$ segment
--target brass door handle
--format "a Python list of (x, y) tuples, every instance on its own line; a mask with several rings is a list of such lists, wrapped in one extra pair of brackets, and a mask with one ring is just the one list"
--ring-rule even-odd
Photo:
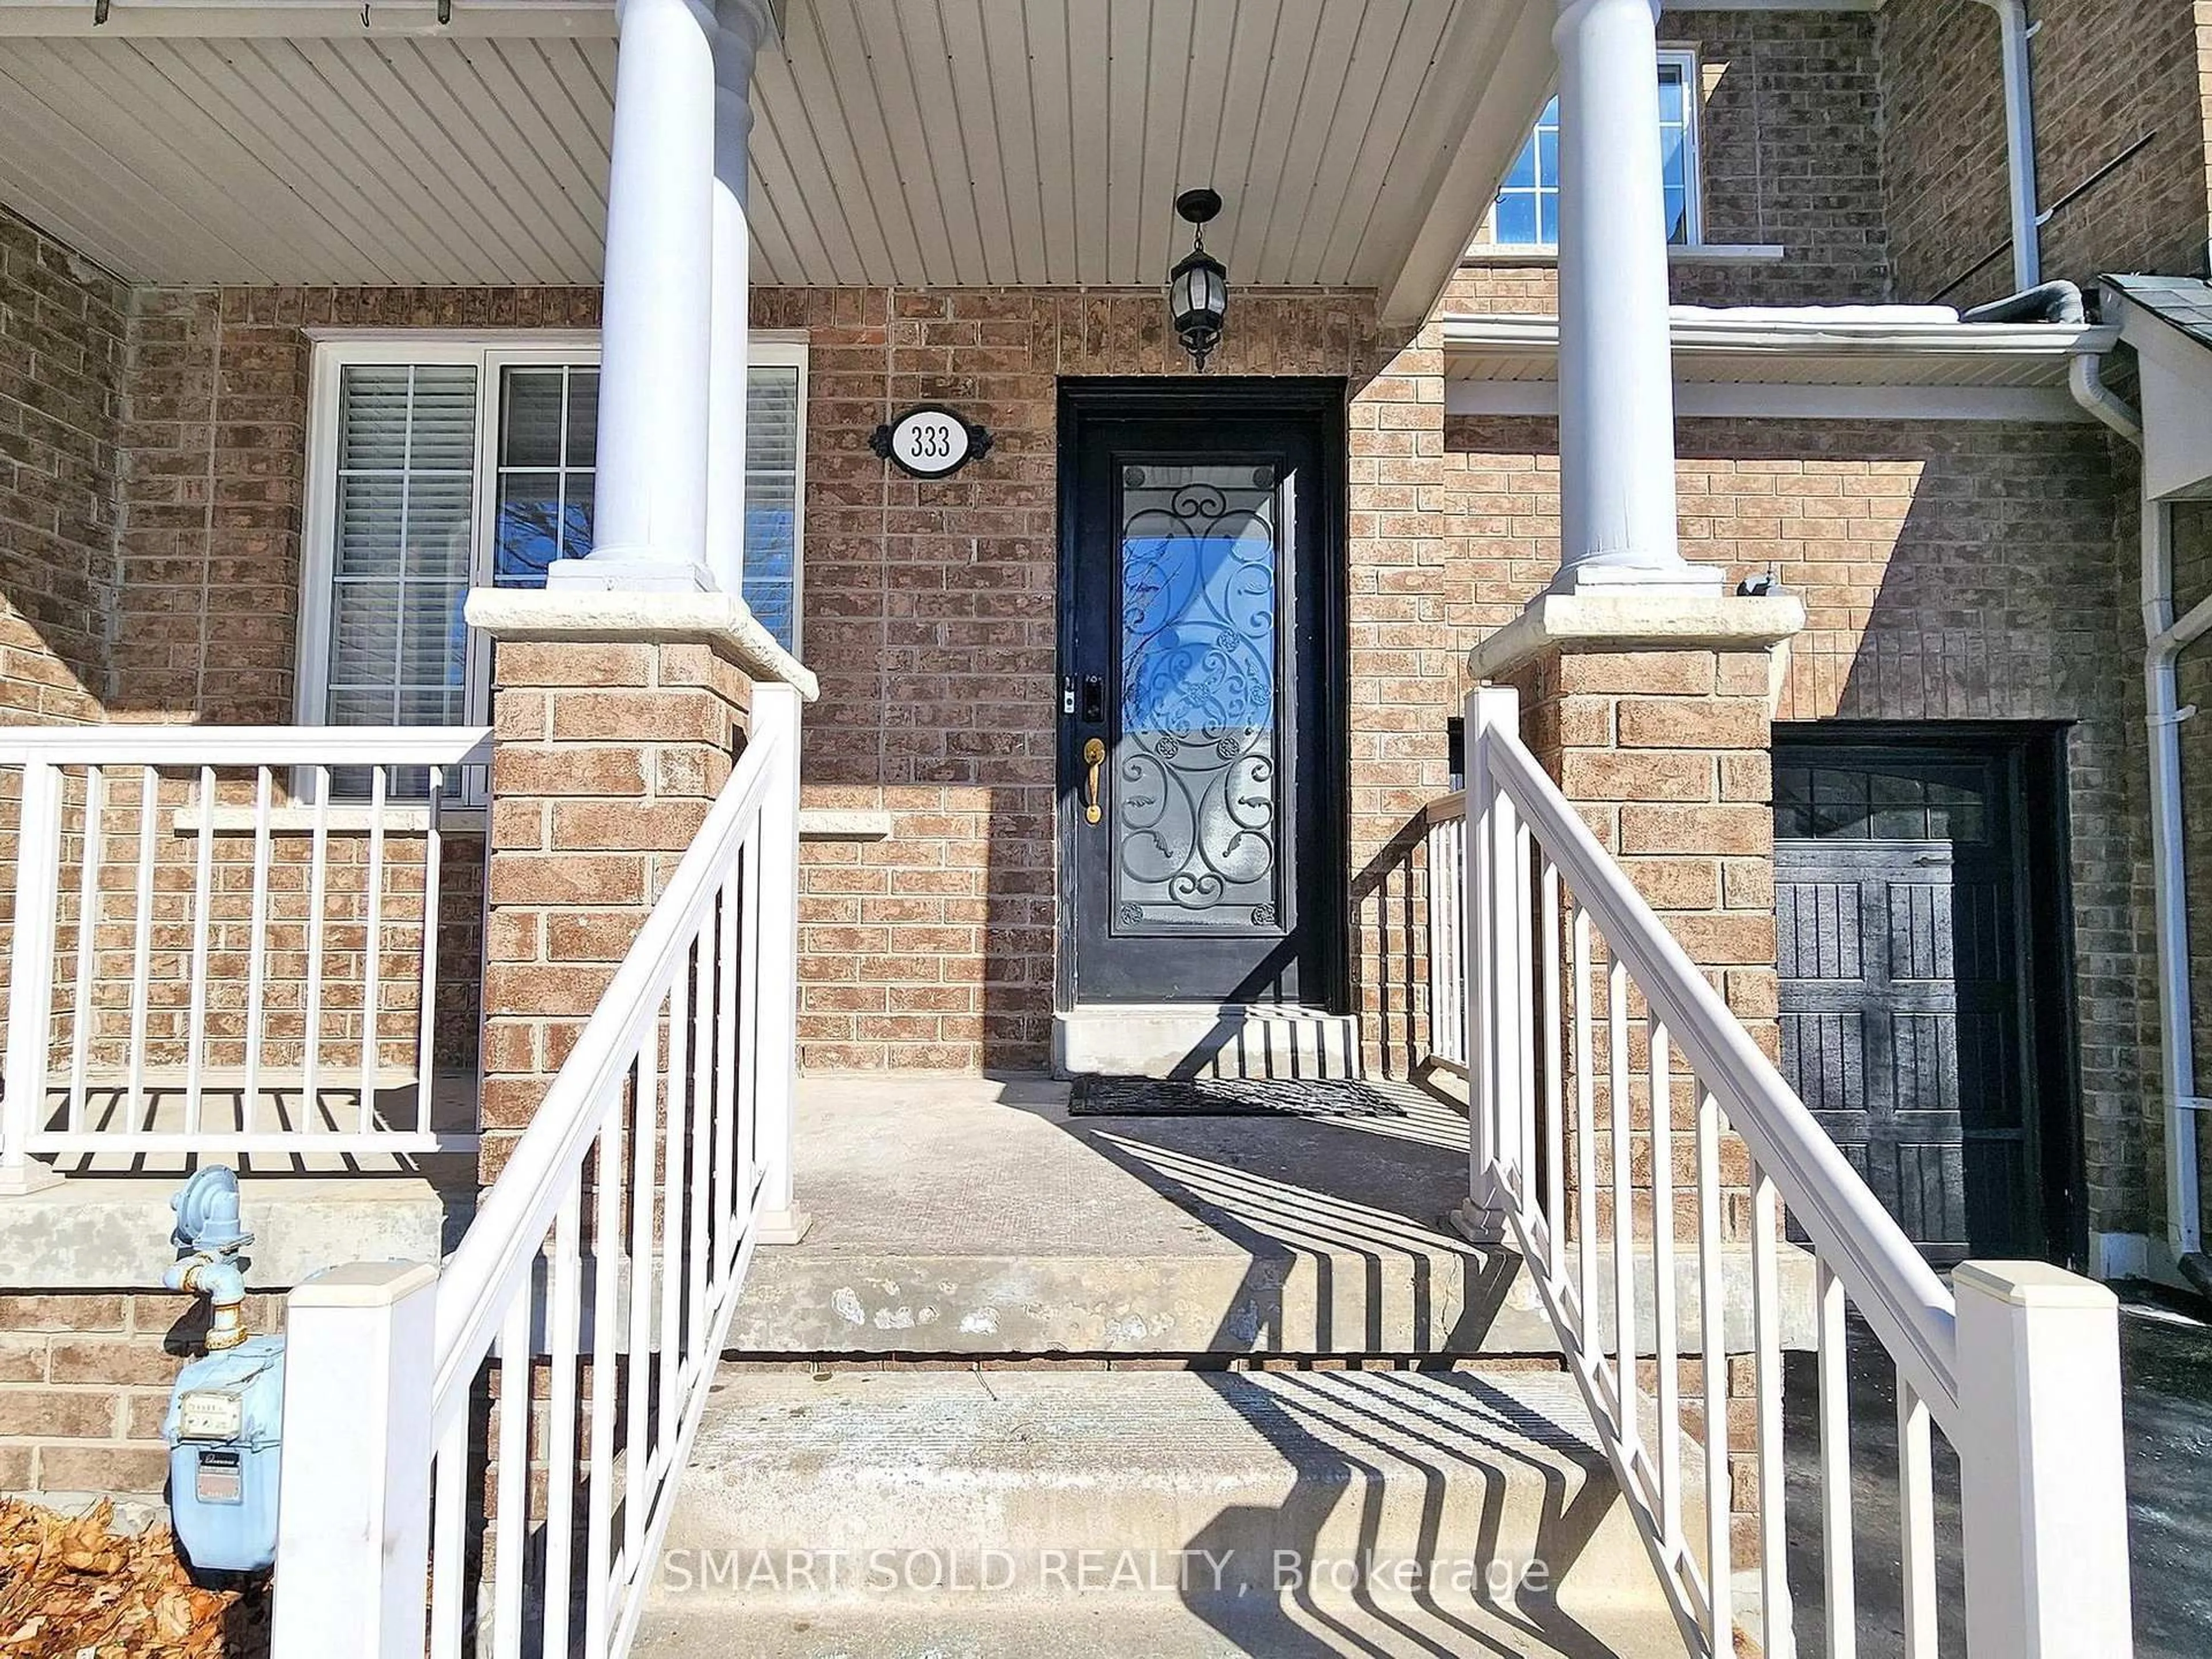
[(1083, 761), (1087, 769), (1085, 816), (1087, 822), (1095, 825), (1102, 820), (1102, 811), (1098, 799), (1099, 775), (1106, 751), (1103, 739), (1094, 737), (1085, 742), (1083, 750)]

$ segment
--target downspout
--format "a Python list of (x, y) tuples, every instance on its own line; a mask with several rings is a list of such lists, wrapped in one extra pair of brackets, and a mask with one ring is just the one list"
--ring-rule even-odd
[[(2212, 599), (2198, 605), (2178, 623), (2174, 617), (2172, 503), (2150, 495), (2147, 482), (2141, 504), (2141, 607), (2147, 643), (2144, 672), (2150, 767), (2152, 848), (2167, 1179), (2167, 1241), (2177, 1267), (2201, 1289), (2212, 1290), (2212, 1266), (2202, 1257), (2196, 1111), (2205, 1104), (2195, 1097), (2195, 1067), (2183, 833), (2179, 725), (2197, 710), (2179, 708), (2176, 661), (2184, 647), (2212, 629)], [(2069, 387), (2081, 407), (2139, 449), (2144, 441), (2141, 416), (2103, 384), (2100, 355), (2084, 353), (2071, 361)]]
[(2039, 196), (2034, 132), (2030, 40), (2034, 30), (2027, 15), (2026, 0), (1979, 0), (1997, 13), (2001, 27), (2015, 291), (2033, 289), (2041, 282)]

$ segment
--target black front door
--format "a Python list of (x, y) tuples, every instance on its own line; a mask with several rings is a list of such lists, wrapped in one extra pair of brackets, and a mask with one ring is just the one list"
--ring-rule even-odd
[(2030, 890), (2030, 842), (2017, 741), (1936, 741), (1924, 735), (1911, 742), (1776, 742), (1776, 866), (1784, 1070), (1797, 1092), (1916, 1243), (1938, 1263), (1974, 1255), (2042, 1255), (2049, 1248), (2040, 1097), (2049, 1070), (2039, 1061), (2035, 913)]
[(1066, 383), (1061, 408), (1061, 916), (1065, 1001), (1327, 1003), (1334, 998), (1342, 866), (1335, 683), (1342, 436), (1340, 383)]

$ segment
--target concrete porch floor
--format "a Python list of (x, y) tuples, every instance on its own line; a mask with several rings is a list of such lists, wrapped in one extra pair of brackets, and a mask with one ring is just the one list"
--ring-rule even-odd
[[(1218, 1356), (1235, 1354), (1413, 1356), (1556, 1354), (1557, 1340), (1516, 1254), (1471, 1248), (1443, 1223), (1468, 1191), (1468, 1129), (1462, 1109), (1425, 1087), (1390, 1085), (1402, 1117), (1071, 1117), (1068, 1085), (1040, 1077), (807, 1078), (799, 1086), (795, 1189), (815, 1225), (801, 1244), (758, 1253), (728, 1341), (735, 1354)], [(1747, 1274), (1731, 1272), (1729, 1327), (1747, 1329)], [(1806, 1305), (1810, 1263), (1801, 1258), (1785, 1271), (1793, 1310)]]

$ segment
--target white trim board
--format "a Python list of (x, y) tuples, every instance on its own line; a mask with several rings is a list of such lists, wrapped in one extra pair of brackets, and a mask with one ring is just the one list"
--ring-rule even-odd
[[(2063, 390), (2038, 387), (1973, 387), (1691, 382), (1675, 386), (1675, 413), (1686, 417), (2080, 423), (2091, 419)], [(1558, 384), (1548, 380), (1453, 380), (1446, 383), (1447, 415), (1557, 417)]]

